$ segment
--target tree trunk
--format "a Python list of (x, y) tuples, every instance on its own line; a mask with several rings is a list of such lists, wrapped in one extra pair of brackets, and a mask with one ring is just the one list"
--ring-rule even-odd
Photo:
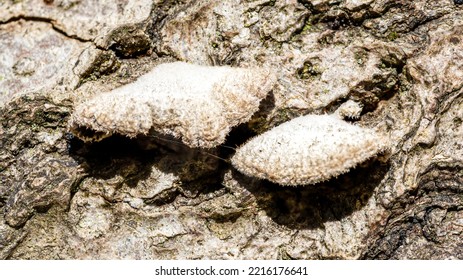
[[(326, 0), (207, 0), (81, 1), (1, 0), (0, 8), (0, 258), (5, 259), (430, 259), (463, 258), (463, 7), (457, 1), (353, 0), (332, 1)], [(277, 82), (250, 121), (232, 129), (225, 144), (213, 149), (191, 149), (177, 140), (151, 135), (132, 138), (116, 135), (95, 143), (84, 143), (68, 131), (68, 119), (76, 105), (98, 94), (132, 82), (158, 64), (179, 60), (202, 65), (259, 66), (275, 71)], [(386, 151), (338, 177), (313, 185), (289, 187), (245, 176), (229, 165), (234, 150), (250, 138), (296, 117), (309, 114), (331, 114), (348, 99), (363, 106), (360, 118), (347, 121), (381, 132), (389, 146)]]

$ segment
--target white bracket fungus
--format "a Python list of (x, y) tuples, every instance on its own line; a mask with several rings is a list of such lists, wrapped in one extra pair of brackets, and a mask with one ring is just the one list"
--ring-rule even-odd
[(317, 183), (346, 172), (353, 167), (385, 149), (388, 141), (372, 130), (347, 123), (336, 116), (330, 115), (308, 115), (293, 119), (274, 128), (252, 139), (237, 150), (231, 161), (234, 167), (246, 175), (268, 180), (283, 185), (305, 185)]
[(344, 119), (346, 118), (357, 119), (360, 117), (363, 107), (364, 106), (360, 103), (356, 102), (352, 100), (349, 100), (344, 103), (336, 110), (334, 114), (338, 116), (339, 118)]
[(234, 68), (226, 66), (215, 67), (194, 65), (180, 62), (160, 64), (148, 73), (140, 77), (136, 81), (109, 92), (100, 94), (76, 107), (69, 124), (70, 131), (80, 138), (86, 141), (98, 141), (115, 133), (133, 137), (141, 134), (146, 135), (151, 130), (179, 138), (186, 144), (191, 147), (211, 148), (224, 142), (226, 136), (232, 127), (249, 120), (258, 109), (260, 102), (272, 88), (276, 80), (275, 76), (269, 71), (261, 68)]

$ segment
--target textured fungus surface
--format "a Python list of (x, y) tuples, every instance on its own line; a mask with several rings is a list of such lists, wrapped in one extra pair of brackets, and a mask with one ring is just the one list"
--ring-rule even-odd
[(249, 176), (267, 179), (278, 184), (291, 186), (313, 184), (330, 179), (346, 172), (358, 164), (375, 155), (386, 148), (389, 140), (371, 130), (352, 125), (333, 116), (325, 115), (320, 116), (314, 115), (308, 115), (291, 120), (274, 128), (252, 139), (237, 150), (231, 161), (238, 170)]
[(140, 135), (147, 135), (151, 129), (159, 133), (171, 135), (182, 140), (186, 144), (192, 147), (203, 147), (210, 148), (223, 143), (231, 128), (250, 119), (254, 112), (258, 110), (260, 102), (272, 88), (275, 80), (270, 71), (257, 68), (212, 67), (193, 65), (181, 62), (160, 64), (148, 73), (138, 78), (136, 82), (124, 86), (109, 92), (98, 95), (86, 102), (77, 106), (71, 117), (70, 130), (83, 140), (98, 141), (115, 133), (133, 137)]

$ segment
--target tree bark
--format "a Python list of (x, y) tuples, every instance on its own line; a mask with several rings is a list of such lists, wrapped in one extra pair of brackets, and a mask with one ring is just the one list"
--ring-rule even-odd
[[(0, 207), (0, 259), (374, 259), (463, 259), (463, 6), (454, 1), (354, 0), (335, 1), (321, 0), (229, 0), (77, 1), (5, 0), (0, 3)], [(94, 144), (83, 143), (68, 131), (68, 118), (76, 105), (93, 96), (129, 83), (159, 64), (178, 60), (204, 65), (259, 66), (272, 69), (279, 80), (251, 120), (233, 129), (225, 144), (213, 149), (192, 149), (175, 140), (151, 135), (131, 139), (116, 135)], [(336, 178), (313, 185), (292, 187), (282, 186), (240, 174), (228, 162), (234, 150), (250, 138), (298, 116), (309, 114), (330, 114), (349, 99), (364, 106), (360, 118), (350, 122), (382, 132), (390, 143), (387, 151)]]

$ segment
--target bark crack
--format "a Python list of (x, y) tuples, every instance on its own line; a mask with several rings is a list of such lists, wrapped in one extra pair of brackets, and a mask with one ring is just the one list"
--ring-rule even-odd
[(0, 25), (5, 25), (11, 23), (17, 22), (23, 20), (23, 21), (47, 23), (51, 26), (53, 30), (69, 39), (75, 40), (82, 43), (90, 43), (100, 50), (105, 50), (107, 49), (103, 47), (96, 44), (93, 40), (89, 39), (85, 39), (80, 37), (79, 36), (74, 34), (72, 35), (67, 32), (63, 29), (57, 26), (55, 20), (46, 17), (34, 16), (19, 15), (19, 16), (12, 17), (4, 21), (0, 21)]

